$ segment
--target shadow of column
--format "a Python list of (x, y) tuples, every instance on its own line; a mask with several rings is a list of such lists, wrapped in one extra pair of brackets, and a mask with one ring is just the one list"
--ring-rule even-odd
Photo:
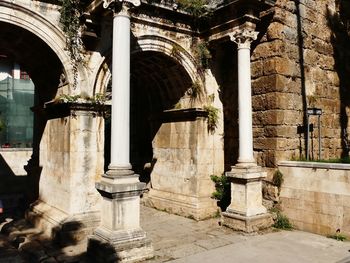
[(339, 119), (341, 131), (341, 144), (342, 150), (341, 157), (348, 157), (349, 153), (347, 133), (348, 123), (347, 107), (350, 105), (350, 78), (349, 80), (350, 72), (350, 5), (349, 1), (337, 0), (336, 5), (338, 10), (336, 12), (332, 12), (328, 8), (327, 13), (328, 26), (332, 32), (331, 43), (334, 51), (335, 69), (338, 75), (339, 81), (340, 114)]
[[(297, 21), (297, 27), (298, 43), (299, 63), (300, 67), (301, 87), (302, 106), (303, 110), (303, 125), (304, 129), (302, 130), (304, 134), (304, 141), (305, 149), (304, 153), (306, 157), (307, 154), (306, 150), (307, 151), (306, 147), (307, 141), (307, 106), (308, 108), (307, 101), (306, 93), (305, 76), (304, 51), (304, 41), (303, 34), (302, 19), (300, 11), (300, 0), (295, 0), (296, 11)], [(302, 149), (300, 152), (303, 153)]]

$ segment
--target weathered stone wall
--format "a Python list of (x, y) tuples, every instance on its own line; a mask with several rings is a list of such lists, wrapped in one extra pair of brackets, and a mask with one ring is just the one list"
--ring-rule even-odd
[(217, 174), (221, 172), (222, 167), (215, 167), (216, 162), (221, 162), (222, 158), (222, 148), (213, 146), (218, 144), (218, 138), (208, 133), (207, 128), (206, 118), (200, 117), (195, 119), (166, 121), (162, 124), (153, 141), (154, 156), (155, 162), (151, 177), (151, 189), (148, 203), (160, 209), (164, 209), (170, 212), (192, 217), (196, 219), (202, 219), (214, 215), (217, 209), (215, 200), (210, 197), (214, 191), (213, 183), (210, 178), (210, 174)]
[(49, 120), (46, 126), (40, 145), (40, 165), (43, 167), (40, 179), (39, 194), (39, 199), (64, 212), (74, 214), (99, 210), (99, 199), (100, 197), (95, 188), (95, 183), (103, 173), (103, 156), (104, 132), (103, 121), (101, 117), (94, 117), (84, 112), (75, 112), (75, 115), (62, 118)]
[[(254, 149), (259, 163), (266, 166), (273, 167), (281, 160), (287, 160), (305, 157), (305, 143), (304, 134), (298, 126), (305, 126), (305, 108), (310, 107), (321, 107), (324, 113), (321, 118), (322, 158), (324, 159), (340, 157), (343, 152), (342, 146), (342, 130), (347, 127), (347, 117), (345, 108), (341, 113), (341, 104), (348, 105), (347, 100), (341, 91), (339, 76), (341, 70), (337, 64), (335, 50), (341, 43), (335, 39), (334, 18), (331, 12), (335, 10), (334, 1), (320, 1), (310, 0), (298, 1), (278, 0), (274, 8), (275, 12), (269, 26), (265, 30), (262, 26), (256, 29), (262, 32), (257, 44), (252, 53), (252, 76), (254, 119)], [(313, 148), (314, 158), (318, 157), (318, 145), (316, 137), (313, 142)], [(317, 125), (317, 117), (312, 117), (311, 122)], [(318, 130), (315, 126), (313, 136), (317, 137)]]
[[(7, 176), (14, 175), (19, 176), (23, 176), (27, 174), (27, 173), (24, 169), (24, 167), (30, 159), (32, 154), (32, 149), (25, 149), (27, 148), (21, 149), (12, 148), (10, 149), (1, 149), (0, 152), (0, 156), (2, 164), (1, 167), (0, 175)], [(7, 174), (5, 173), (10, 173), (11, 174)]]
[(40, 143), (40, 165), (42, 169), (40, 176), (38, 200), (32, 204), (30, 209), (27, 214), (27, 218), (37, 227), (43, 230), (43, 233), (63, 242), (70, 240), (77, 242), (86, 242), (86, 236), (92, 234), (93, 230), (100, 224), (100, 205), (101, 197), (95, 188), (95, 184), (103, 173), (103, 163), (104, 123), (102, 117), (96, 116), (90, 112), (76, 110), (71, 112), (69, 116), (60, 118), (50, 119), (47, 123), (42, 135), (42, 139)]
[(350, 171), (349, 165), (339, 164), (291, 162), (282, 162), (279, 167), (284, 176), (284, 182), (281, 189), (280, 196), (282, 211), (290, 220), (297, 229), (325, 235), (334, 234), (339, 229), (342, 234), (350, 235), (350, 185), (349, 181)]

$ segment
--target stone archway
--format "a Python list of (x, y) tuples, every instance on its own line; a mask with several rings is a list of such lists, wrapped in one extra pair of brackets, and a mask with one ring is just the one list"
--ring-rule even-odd
[(193, 82), (185, 69), (173, 58), (162, 53), (153, 51), (143, 51), (141, 52), (133, 53), (131, 59), (131, 156), (131, 160), (134, 170), (141, 175), (141, 181), (148, 183), (151, 170), (156, 163), (156, 152), (159, 146), (157, 142), (160, 140), (160, 136), (168, 136), (164, 134), (160, 135), (164, 121), (164, 113), (171, 111), (178, 111), (182, 108), (191, 108), (195, 106), (189, 102), (190, 98), (188, 94)]
[[(5, 136), (7, 141), (7, 147), (15, 147), (9, 151), (2, 148), (1, 154), (4, 160), (1, 167), (12, 162), (10, 161), (14, 159), (17, 166), (10, 165), (10, 168), (13, 172), (13, 176), (9, 176), (9, 182), (8, 189), (12, 189), (11, 185), (16, 183), (18, 179), (15, 175), (31, 175), (22, 179), (29, 183), (24, 186), (22, 194), (25, 194), (26, 203), (35, 200), (38, 196), (38, 179), (41, 171), (39, 163), (40, 143), (43, 137), (46, 124), (45, 117), (39, 114), (33, 114), (34, 109), (38, 109), (42, 107), (44, 103), (54, 98), (57, 92), (63, 68), (61, 61), (56, 54), (43, 40), (33, 33), (24, 28), (13, 23), (3, 22), (7, 19), (1, 19), (0, 24), (0, 53), (3, 59), (9, 64), (10, 76), (12, 83), (11, 99), (4, 97), (4, 93), (1, 94), (3, 105), (7, 109), (3, 113), (6, 117), (7, 132), (20, 133), (27, 134), (32, 132), (33, 136), (31, 139), (28, 135), (24, 135), (30, 143), (26, 142), (26, 146), (31, 145), (25, 148), (22, 143), (16, 147), (16, 138), (8, 140), (9, 136)], [(14, 62), (20, 66), (19, 71), (29, 74), (27, 76), (23, 75), (17, 76), (11, 73), (11, 69), (10, 64), (14, 65)], [(30, 94), (26, 86), (27, 82), (23, 78), (30, 78), (34, 87)], [(16, 172), (16, 166), (20, 167), (20, 171)], [(26, 98), (22, 98), (26, 93)], [(22, 167), (26, 165), (25, 170)]]
[[(69, 55), (65, 49), (65, 37), (62, 31), (54, 24), (36, 12), (21, 5), (12, 2), (0, 1), (0, 22), (11, 24), (30, 32), (47, 44), (47, 45), (56, 55), (62, 64), (66, 79), (68, 83), (73, 83), (74, 79), (72, 67), (70, 60)], [(78, 71), (80, 83), (80, 87), (85, 85), (85, 72), (82, 66), (79, 66)], [(70, 90), (65, 92), (71, 92)]]
[[(207, 114), (203, 109), (207, 94), (202, 76), (197, 69), (196, 61), (186, 50), (176, 43), (163, 37), (146, 35), (136, 39), (134, 47), (131, 52), (131, 161), (134, 171), (141, 175), (140, 179), (149, 184), (150, 193), (145, 202), (151, 206), (198, 219), (200, 219), (213, 215), (217, 209), (215, 202), (211, 197), (213, 191), (213, 184), (210, 179), (214, 158), (209, 158), (214, 154), (206, 119)], [(95, 93), (103, 91), (107, 86), (111, 76), (107, 60), (100, 67), (100, 71), (95, 80)], [(191, 90), (195, 82), (202, 88), (200, 98), (191, 98)], [(108, 159), (109, 148), (105, 154)], [(108, 134), (108, 126), (105, 133)], [(109, 160), (104, 160), (108, 164)]]
[[(29, 219), (47, 235), (66, 238), (70, 235), (74, 241), (86, 239), (86, 234), (91, 234), (93, 230), (99, 223), (99, 207), (100, 197), (95, 188), (95, 182), (104, 170), (98, 170), (99, 163), (103, 157), (96, 142), (100, 140), (99, 128), (102, 122), (101, 118), (91, 113), (91, 109), (76, 109), (73, 117), (70, 105), (57, 105), (47, 102), (55, 98), (56, 94), (78, 94), (82, 87), (86, 84), (83, 66), (78, 69), (78, 85), (75, 89), (70, 84), (74, 82), (69, 55), (65, 49), (65, 37), (61, 30), (50, 21), (34, 11), (16, 4), (0, 1), (0, 32), (1, 38), (0, 49), (7, 54), (15, 57), (20, 63), (24, 65), (34, 82), (36, 91), (34, 128), (35, 132), (33, 143), (33, 154), (25, 168), (30, 178), (39, 189), (36, 197), (37, 201), (33, 204), (27, 214)], [(61, 74), (65, 73), (65, 80), (62, 84)], [(65, 224), (74, 226), (66, 228)]]
[[(187, 50), (177, 43), (167, 38), (159, 36), (149, 35), (143, 35), (134, 40), (133, 47), (131, 51), (131, 55), (142, 52), (151, 51), (157, 52), (165, 55), (174, 59), (177, 63), (183, 67), (187, 75), (191, 78), (192, 82), (198, 81), (202, 81), (203, 77), (198, 71), (198, 67), (196, 61), (191, 54), (186, 51)], [(107, 87), (111, 77), (111, 50), (107, 50), (109, 51), (101, 57), (97, 67), (96, 73), (94, 74), (96, 77), (94, 81), (94, 94), (99, 93), (104, 93)], [(176, 49), (176, 52), (173, 51)]]

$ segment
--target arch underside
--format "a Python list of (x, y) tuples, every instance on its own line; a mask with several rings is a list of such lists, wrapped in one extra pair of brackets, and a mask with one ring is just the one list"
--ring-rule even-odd
[(0, 54), (7, 57), (15, 62), (19, 63), (28, 73), (35, 84), (39, 98), (42, 103), (51, 99), (55, 96), (59, 82), (59, 79), (63, 68), (62, 64), (56, 54), (40, 39), (30, 32), (24, 29), (9, 23), (0, 22)]

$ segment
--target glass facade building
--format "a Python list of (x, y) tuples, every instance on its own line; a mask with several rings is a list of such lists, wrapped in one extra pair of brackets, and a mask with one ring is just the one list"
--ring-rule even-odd
[(15, 79), (9, 76), (6, 78), (0, 81), (0, 146), (3, 148), (32, 148), (33, 128), (33, 113), (30, 109), (34, 104), (34, 85), (28, 76), (22, 79), (22, 73), (21, 75), (21, 79)]

